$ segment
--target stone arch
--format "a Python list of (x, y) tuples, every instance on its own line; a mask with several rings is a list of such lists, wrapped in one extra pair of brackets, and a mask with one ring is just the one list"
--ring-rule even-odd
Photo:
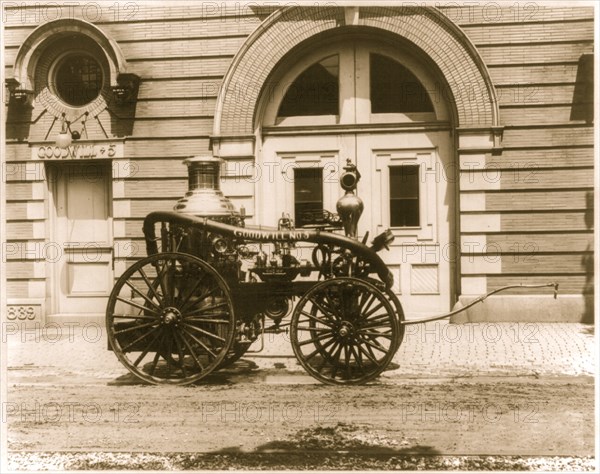
[(484, 63), (476, 49), (460, 28), (436, 8), (428, 7), (352, 7), (348, 8), (332, 7), (321, 8), (287, 7), (274, 12), (263, 23), (246, 41), (234, 58), (221, 86), (216, 107), (213, 134), (215, 138), (251, 136), (254, 132), (254, 115), (263, 85), (280, 60), (293, 48), (315, 35), (341, 27), (367, 27), (380, 29), (399, 36), (409, 42), (429, 56), (438, 66), (447, 83), (456, 107), (456, 127), (467, 128), (490, 128), (498, 126), (498, 106), (494, 87)]
[(18, 50), (13, 69), (13, 77), (18, 83), (18, 88), (26, 90), (33, 90), (34, 82), (34, 74), (37, 62), (43, 52), (45, 41), (69, 33), (77, 33), (87, 36), (101, 48), (108, 60), (110, 72), (110, 85), (115, 87), (118, 83), (118, 76), (127, 72), (127, 63), (121, 50), (115, 41), (111, 39), (98, 27), (84, 20), (71, 18), (69, 19), (61, 19), (49, 22), (40, 26), (33, 31)]

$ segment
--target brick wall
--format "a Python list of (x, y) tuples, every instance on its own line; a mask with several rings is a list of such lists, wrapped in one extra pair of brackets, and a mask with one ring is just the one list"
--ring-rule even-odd
[[(590, 292), (590, 262), (592, 245), (593, 127), (582, 120), (573, 120), (573, 97), (578, 87), (577, 74), (581, 55), (593, 51), (593, 8), (580, 7), (555, 8), (530, 3), (502, 8), (486, 6), (441, 9), (451, 19), (455, 21), (476, 46), (486, 64), (497, 91), (500, 108), (500, 124), (505, 127), (501, 154), (484, 154), (485, 168), (478, 171), (462, 171), (481, 175), (476, 179), (499, 179), (499, 186), (486, 191), (483, 209), (461, 211), (461, 217), (498, 216), (499, 228), (484, 233), (488, 243), (494, 243), (502, 254), (502, 274), (486, 274), (489, 288), (545, 276), (558, 279), (566, 293)], [(208, 153), (218, 90), (236, 52), (269, 12), (265, 9), (222, 3), (190, 3), (184, 6), (143, 4), (129, 10), (116, 10), (108, 4), (99, 12), (70, 7), (69, 14), (92, 22), (118, 43), (133, 72), (142, 76), (132, 133), (125, 141), (125, 152), (134, 169), (131, 177), (125, 179), (123, 197), (115, 197), (115, 205), (130, 210), (128, 215), (115, 217), (115, 224), (126, 228), (122, 239), (137, 241), (141, 238), (141, 220), (149, 210), (170, 209), (186, 189), (186, 171), (180, 160), (191, 155)], [(42, 177), (27, 178), (16, 173), (7, 177), (7, 243), (45, 242), (45, 184)], [(17, 50), (36, 26), (57, 16), (55, 6), (43, 11), (38, 4), (5, 11), (5, 71), (10, 77)], [(8, 297), (33, 296), (30, 282), (44, 283), (46, 275), (33, 269), (36, 259), (8, 261)], [(12, 137), (6, 143), (7, 166), (24, 167), (31, 157), (26, 137)], [(252, 215), (252, 200), (246, 188), (229, 187), (236, 206), (243, 204)], [(6, 122), (9, 128), (36, 118), (12, 113)], [(482, 191), (471, 188), (462, 191), (461, 201)]]
[[(531, 2), (499, 9), (490, 4), (486, 12), (483, 8), (443, 9), (445, 13), (459, 24), (483, 57), (496, 88), (500, 107), (500, 124), (504, 126), (503, 149), (499, 155), (486, 154), (484, 170), (472, 172), (489, 181), (500, 180), (493, 190), (485, 190), (485, 208), (461, 213), (471, 219), (492, 215), (498, 218), (499, 228), (487, 232), (477, 231), (472, 236), (484, 234), (492, 260), (499, 252), (501, 256), (501, 274), (486, 274), (488, 289), (509, 284), (557, 280), (560, 284), (561, 293), (579, 294), (593, 292), (593, 184), (594, 180), (593, 125), (578, 117), (574, 100), (576, 89), (582, 86), (578, 73), (581, 55), (593, 52), (593, 8), (579, 7), (556, 8)], [(472, 189), (465, 194), (480, 194), (480, 190)]]

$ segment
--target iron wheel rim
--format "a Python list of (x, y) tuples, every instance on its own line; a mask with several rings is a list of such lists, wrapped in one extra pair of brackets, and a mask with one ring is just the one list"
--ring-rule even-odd
[(106, 317), (107, 336), (111, 347), (120, 361), (132, 374), (149, 383), (181, 385), (197, 382), (217, 368), (225, 358), (233, 342), (235, 323), (232, 300), (228, 286), (216, 270), (202, 260), (187, 254), (172, 252), (155, 254), (140, 260), (127, 269), (116, 283), (109, 298)]
[(290, 334), (293, 350), (299, 362), (310, 375), (322, 382), (329, 384), (362, 384), (373, 380), (385, 370), (397, 350), (400, 327), (397, 316), (389, 298), (372, 284), (362, 280), (350, 277), (325, 280), (311, 288), (298, 303), (292, 317)]

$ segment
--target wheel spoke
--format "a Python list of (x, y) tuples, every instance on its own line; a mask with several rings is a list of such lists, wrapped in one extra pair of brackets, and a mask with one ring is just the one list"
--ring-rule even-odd
[(125, 283), (127, 285), (136, 293), (141, 296), (144, 300), (160, 311), (161, 310), (160, 306), (153, 301), (144, 294), (130, 283), (129, 280), (126, 280)]
[(365, 355), (369, 360), (375, 364), (378, 364), (378, 362), (374, 354), (370, 349), (370, 347), (368, 352), (360, 344), (357, 346), (359, 351)]
[(390, 319), (389, 314), (385, 313), (366, 318), (365, 317), (364, 321), (369, 324), (385, 322), (386, 321), (390, 321)]
[(370, 347), (374, 348), (384, 353), (388, 353), (388, 349), (385, 348), (378, 343), (378, 342), (371, 339), (361, 338), (361, 341), (366, 344)]
[(180, 300), (179, 306), (181, 309), (181, 311), (183, 311), (187, 308), (187, 304), (192, 295), (193, 295), (203, 282), (207, 275), (205, 272), (202, 277), (197, 280), (192, 288), (188, 293), (186, 297), (181, 301)]
[(373, 344), (378, 344), (382, 347), (377, 339), (380, 337), (387, 339), (392, 340), (392, 332), (391, 334), (392, 328), (388, 327), (388, 331), (381, 332), (373, 331), (369, 334), (370, 331), (359, 331), (359, 336), (363, 339), (367, 339), (373, 342)]
[[(222, 319), (206, 318), (191, 318), (185, 317), (182, 321), (189, 322), (199, 322), (215, 324), (229, 324), (231, 323), (227, 320)], [(225, 314), (229, 314), (227, 313), (222, 313)]]
[(158, 273), (157, 279), (160, 287), (162, 291), (162, 294), (165, 300), (165, 305), (171, 305), (171, 298), (169, 298), (169, 294), (165, 285), (164, 276), (167, 269), (169, 260), (165, 258), (163, 265), (161, 269)]
[(382, 302), (380, 302), (380, 303), (368, 312), (363, 314), (363, 318), (367, 320), (369, 316), (381, 308), (384, 307), (384, 303)]
[(156, 321), (150, 323), (146, 323), (134, 326), (128, 328), (115, 331), (114, 332), (115, 335), (129, 332), (138, 330), (144, 328), (154, 326), (159, 323)]
[(322, 352), (323, 349), (329, 346), (336, 341), (333, 339), (330, 340), (330, 341), (326, 343), (322, 346), (321, 347), (316, 349), (308, 355), (306, 356), (305, 357), (306, 360), (309, 360), (319, 353)]
[(361, 373), (365, 374), (366, 372), (363, 364), (362, 357), (360, 351), (357, 351), (355, 346), (354, 345), (350, 345), (350, 349), (360, 370), (361, 370)]
[(359, 308), (363, 308), (366, 301), (370, 299), (375, 297), (375, 295), (371, 293), (366, 292), (362, 292), (359, 303), (358, 304)]
[(331, 346), (329, 351), (322, 351), (327, 355), (321, 354), (323, 355), (321, 364), (319, 365), (318, 372), (320, 373), (332, 357), (333, 351), (337, 350), (337, 346), (341, 343), (339, 341), (335, 341), (335, 343)]
[(183, 375), (186, 379), (188, 377), (187, 372), (185, 368), (184, 352), (183, 352), (181, 344), (177, 336), (178, 335), (177, 331), (172, 331), (179, 356), (179, 361)]
[(362, 314), (368, 310), (375, 300), (376, 300), (377, 296), (377, 295), (373, 293), (371, 294), (370, 294), (367, 302), (363, 305), (359, 305), (360, 313)]
[(378, 337), (383, 337), (387, 339), (392, 339), (392, 337), (391, 333), (385, 333), (373, 332), (361, 331), (360, 334), (363, 335)]
[(116, 299), (124, 303), (128, 304), (144, 311), (147, 311), (154, 314), (158, 316), (161, 316), (157, 312), (153, 310), (134, 302), (135, 301), (129, 300), (128, 300), (118, 295)]
[[(154, 338), (146, 347), (139, 357), (134, 361), (135, 362), (133, 364), (136, 368), (139, 364), (144, 358), (148, 353), (153, 345), (154, 344), (155, 344), (159, 337), (161, 333), (157, 332), (156, 336)], [(161, 328), (157, 327), (156, 330), (160, 329)]]
[(133, 341), (128, 344), (124, 347), (122, 347), (122, 350), (125, 354), (130, 347), (132, 347), (140, 341), (144, 339), (146, 337), (154, 332), (157, 328), (153, 328), (155, 329), (152, 329), (146, 333), (140, 336)]
[(332, 358), (333, 358), (333, 364), (332, 362), (333, 367), (332, 374), (331, 376), (334, 380), (337, 373), (339, 366), (339, 361), (341, 354), (343, 346), (341, 343), (335, 354)]
[(197, 338), (193, 334), (189, 332), (184, 328), (182, 328), (183, 333), (184, 332), (190, 337), (197, 343), (203, 347), (212, 357), (216, 359), (217, 357), (202, 341)]
[(321, 328), (313, 327), (297, 326), (296, 330), (301, 330), (313, 332), (326, 332), (330, 333), (333, 331), (329, 328)]
[(162, 304), (162, 296), (163, 295), (159, 296), (156, 290), (149, 280), (146, 274), (143, 269), (143, 267), (140, 267), (137, 271), (139, 272), (145, 282), (147, 286), (159, 303), (159, 305)]
[[(342, 320), (344, 319), (343, 315), (340, 311), (336, 306), (335, 302), (332, 297), (330, 293), (330, 291), (325, 291), (324, 294), (325, 300), (326, 298), (328, 302), (327, 305), (331, 312), (335, 313), (335, 314), (338, 318), (338, 319)], [(340, 295), (340, 305), (343, 309), (343, 301), (341, 296), (342, 290), (341, 292), (341, 288), (337, 288)]]
[(303, 310), (299, 312), (305, 316), (314, 321), (322, 324), (327, 326), (331, 328), (333, 324), (329, 322), (319, 318)]
[(301, 346), (326, 339), (332, 337), (328, 334), (323, 334), (312, 338), (298, 343), (299, 346)]
[(204, 367), (198, 358), (198, 357), (189, 343), (183, 334), (179, 334), (179, 335), (188, 349), (189, 352), (195, 362), (202, 372), (203, 370), (204, 372)]
[[(326, 357), (330, 359), (332, 361), (334, 352), (337, 351), (339, 345), (341, 345), (341, 343), (339, 340), (335, 340), (335, 344), (330, 347), (329, 350), (324, 350), (322, 351), (328, 356)], [(327, 346), (322, 346), (323, 349)]]
[(217, 340), (224, 343), (227, 341), (223, 338), (218, 336), (217, 335), (203, 329), (197, 327), (193, 325), (183, 322), (182, 324), (187, 328), (195, 330), (201, 333), (202, 334)]
[(321, 303), (322, 306), (327, 312), (323, 314), (328, 314), (332, 320), (335, 319), (339, 320), (343, 319), (342, 313), (340, 312), (339, 308), (335, 307), (335, 302), (331, 301), (325, 301), (325, 297)]
[[(153, 360), (151, 370), (149, 374), (149, 375), (153, 376), (157, 366), (160, 356), (160, 352), (158, 349), (155, 354), (155, 356)], [(164, 331), (159, 332), (161, 336), (161, 340), (159, 343), (159, 347), (160, 347), (165, 334)]]
[[(201, 314), (205, 312), (225, 306), (225, 307), (229, 306), (228, 302), (224, 301), (224, 302), (219, 303), (204, 307), (205, 308), (200, 308), (190, 312), (186, 312), (186, 316), (189, 316)], [(226, 314), (228, 313), (224, 313), (222, 314)]]
[(110, 318), (125, 319), (141, 319), (148, 320), (157, 321), (159, 320), (159, 316), (137, 315), (112, 314)]
[[(194, 308), (197, 304), (201, 303), (207, 298), (220, 289), (219, 287), (215, 287), (205, 292), (197, 298), (191, 301), (188, 301), (187, 304), (183, 305), (181, 309), (183, 310), (181, 311), (186, 311), (189, 309)], [(203, 308), (200, 308), (200, 310), (206, 310), (207, 307)]]
[(391, 322), (386, 323), (383, 321), (378, 321), (374, 323), (363, 324), (361, 325), (361, 329), (369, 329), (386, 328), (390, 329)]
[(350, 352), (347, 342), (345, 345), (344, 343), (345, 360), (345, 364), (346, 374), (348, 378), (351, 378), (350, 359)]
[(314, 299), (309, 299), (313, 304), (315, 306), (320, 310), (327, 319), (331, 320), (331, 313), (334, 312), (333, 309), (327, 309), (319, 303)]
[(172, 349), (172, 339), (171, 334), (172, 336), (172, 331), (169, 331), (168, 328), (165, 332), (166, 336), (167, 348), (164, 354), (162, 354), (163, 358), (166, 361), (167, 365), (166, 371), (167, 370), (166, 378), (170, 380), (171, 370), (171, 363), (172, 355), (171, 357)]

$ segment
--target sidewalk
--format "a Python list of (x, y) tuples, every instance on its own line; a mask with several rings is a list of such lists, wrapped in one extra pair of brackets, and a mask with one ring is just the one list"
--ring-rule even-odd
[[(394, 359), (394, 363), (381, 377), (400, 381), (404, 379), (493, 376), (563, 376), (594, 375), (596, 355), (594, 343), (594, 326), (575, 323), (484, 323), (450, 324), (444, 320), (430, 323), (407, 326), (404, 341)], [(50, 326), (36, 330), (6, 331), (2, 334), (2, 340), (7, 346), (8, 383), (105, 384), (128, 373), (113, 353), (107, 350), (107, 343), (103, 328), (98, 323), (65, 328)], [(259, 370), (278, 369), (303, 374), (303, 369), (294, 358), (288, 334), (265, 335), (265, 349), (259, 353), (248, 353), (242, 360), (254, 362)], [(251, 349), (257, 349), (260, 345), (257, 341)]]

